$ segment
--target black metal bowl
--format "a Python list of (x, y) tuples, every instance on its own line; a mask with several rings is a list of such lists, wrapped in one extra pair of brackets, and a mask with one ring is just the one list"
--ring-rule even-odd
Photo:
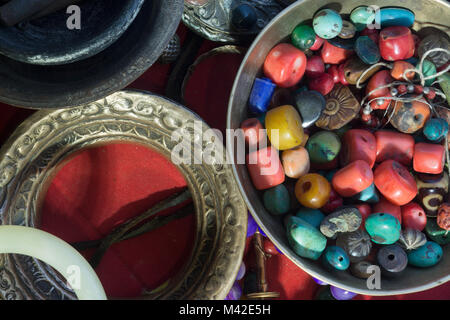
[(115, 42), (127, 29), (137, 16), (144, 0), (92, 0), (79, 3), (80, 11), (81, 29), (68, 29), (67, 20), (70, 16), (64, 9), (44, 17), (19, 24), (13, 27), (0, 27), (0, 53), (13, 59), (32, 64), (47, 65), (55, 65), (71, 63), (97, 54)]
[(22, 62), (0, 55), (0, 101), (15, 106), (35, 109), (50, 108), (64, 108), (93, 102), (124, 88), (145, 72), (159, 57), (176, 31), (182, 16), (184, 0), (146, 0), (135, 19), (119, 39), (104, 50), (89, 58), (63, 65), (35, 65)]

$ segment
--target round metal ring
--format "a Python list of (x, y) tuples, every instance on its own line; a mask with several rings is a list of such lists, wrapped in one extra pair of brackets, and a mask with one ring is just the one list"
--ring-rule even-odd
[[(42, 110), (35, 113), (20, 125), (0, 150), (0, 223), (39, 227), (39, 210), (52, 176), (72, 156), (83, 149), (108, 143), (121, 142), (137, 143), (154, 149), (170, 159), (174, 149), (185, 138), (193, 144), (200, 142), (200, 155), (198, 147), (191, 149), (191, 157), (204, 156), (208, 150), (208, 164), (181, 163), (177, 166), (185, 178), (196, 209), (196, 237), (192, 253), (183, 270), (162, 289), (141, 298), (156, 299), (224, 299), (233, 285), (242, 260), (245, 244), (247, 224), (247, 210), (232, 173), (231, 166), (225, 162), (226, 155), (222, 141), (214, 135), (205, 140), (203, 134), (209, 127), (199, 117), (185, 108), (161, 97), (146, 92), (121, 91), (103, 99), (83, 106), (58, 110)], [(32, 257), (9, 254), (0, 256), (0, 294), (6, 299), (76, 299), (74, 294), (52, 268)], [(173, 133), (181, 129), (189, 134), (173, 140)]]

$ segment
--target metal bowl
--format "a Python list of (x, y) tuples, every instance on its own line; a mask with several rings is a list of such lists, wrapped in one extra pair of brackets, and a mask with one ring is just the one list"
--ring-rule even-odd
[(181, 19), (184, 4), (183, 0), (146, 0), (133, 22), (117, 41), (104, 50), (92, 57), (68, 64), (47, 66), (28, 64), (0, 55), (0, 101), (7, 104), (34, 109), (71, 107), (96, 101), (126, 87), (146, 71), (159, 57), (175, 33)]
[(117, 40), (127, 29), (137, 16), (144, 0), (128, 0), (124, 1), (106, 0), (85, 1), (79, 5), (81, 11), (81, 30), (72, 30), (67, 27), (68, 14), (63, 9), (47, 16), (11, 27), (0, 28), (0, 53), (14, 59), (27, 63), (43, 65), (54, 65), (71, 63), (94, 55), (105, 49)]
[[(227, 134), (227, 149), (234, 161), (233, 170), (244, 198), (250, 211), (257, 222), (268, 236), (281, 251), (298, 266), (312, 276), (332, 285), (360, 294), (373, 295), (393, 295), (411, 293), (429, 289), (444, 283), (450, 280), (450, 245), (444, 246), (444, 255), (439, 264), (434, 267), (426, 269), (419, 269), (408, 267), (403, 276), (396, 279), (381, 280), (381, 290), (369, 290), (365, 280), (359, 279), (348, 273), (332, 273), (327, 270), (318, 262), (299, 257), (291, 249), (288, 243), (286, 233), (281, 220), (269, 214), (265, 209), (261, 200), (260, 193), (253, 187), (245, 165), (237, 163), (235, 148), (232, 144), (233, 136), (229, 130)], [(286, 40), (296, 25), (311, 18), (320, 9), (324, 7), (330, 7), (338, 11), (342, 14), (349, 14), (352, 9), (363, 4), (360, 0), (346, 0), (329, 4), (329, 0), (305, 0), (298, 1), (287, 8), (271, 21), (255, 40), (244, 59), (235, 80), (229, 103), (227, 122), (227, 129), (235, 129), (239, 128), (242, 121), (247, 118), (247, 103), (255, 77), (260, 76), (263, 63), (269, 51), (277, 44)], [(449, 25), (450, 5), (447, 1), (435, 0), (374, 0), (369, 3), (380, 7), (393, 6), (407, 7), (416, 13), (416, 22), (414, 26), (416, 30), (429, 26), (428, 21), (449, 33)]]

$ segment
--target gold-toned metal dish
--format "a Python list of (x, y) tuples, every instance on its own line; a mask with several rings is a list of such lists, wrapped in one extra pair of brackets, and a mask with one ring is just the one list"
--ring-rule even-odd
[[(137, 143), (154, 149), (170, 159), (172, 150), (187, 136), (172, 139), (172, 133), (181, 128), (185, 129), (191, 142), (201, 141), (200, 157), (208, 150), (216, 150), (209, 164), (178, 164), (178, 168), (184, 176), (191, 193), (196, 210), (196, 235), (192, 253), (183, 270), (163, 288), (140, 298), (149, 299), (224, 299), (233, 285), (242, 260), (245, 245), (247, 222), (247, 209), (236, 184), (230, 167), (225, 161), (226, 154), (221, 140), (216, 138), (202, 139), (202, 133), (209, 128), (200, 118), (185, 108), (161, 97), (146, 92), (122, 91), (88, 105), (60, 110), (39, 110), (20, 125), (0, 150), (0, 220), (2, 224), (10, 224), (39, 227), (40, 207), (53, 176), (68, 159), (83, 149), (109, 143), (122, 142)], [(7, 299), (76, 299), (75, 295), (51, 267), (31, 257), (10, 254), (1, 256), (0, 281), (0, 295)]]

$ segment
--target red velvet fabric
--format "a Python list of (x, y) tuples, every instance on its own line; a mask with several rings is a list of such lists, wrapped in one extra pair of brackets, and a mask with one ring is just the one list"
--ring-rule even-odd
[[(69, 242), (98, 239), (105, 235), (115, 226), (127, 219), (144, 211), (153, 204), (186, 185), (182, 175), (169, 161), (152, 150), (131, 144), (114, 144), (84, 151), (73, 157), (57, 174), (48, 190), (44, 203), (40, 228), (56, 235)], [(181, 270), (192, 249), (195, 233), (195, 218), (189, 216), (145, 235), (116, 244), (111, 247), (96, 270), (109, 296), (118, 297), (135, 297), (145, 289), (154, 289)], [(185, 105), (197, 113), (212, 127), (224, 131), (226, 124), (226, 113), (229, 94), (242, 57), (235, 55), (221, 55), (208, 59), (199, 65), (188, 83), (185, 98)], [(267, 260), (269, 291), (279, 291), (282, 299), (312, 299), (318, 288), (313, 279), (282, 255), (277, 255)], [(163, 95), (169, 72), (169, 66), (157, 63), (129, 87), (146, 90)], [(2, 113), (0, 120), (0, 139), (3, 143), (17, 126), (34, 111), (1, 105)], [(450, 282), (437, 288), (416, 294), (388, 297), (390, 299), (450, 299)], [(199, 54), (219, 45), (205, 40)], [(183, 41), (186, 30), (181, 24), (178, 33)], [(359, 295), (357, 299), (384, 299)], [(91, 249), (82, 253), (88, 258), (92, 253)]]

